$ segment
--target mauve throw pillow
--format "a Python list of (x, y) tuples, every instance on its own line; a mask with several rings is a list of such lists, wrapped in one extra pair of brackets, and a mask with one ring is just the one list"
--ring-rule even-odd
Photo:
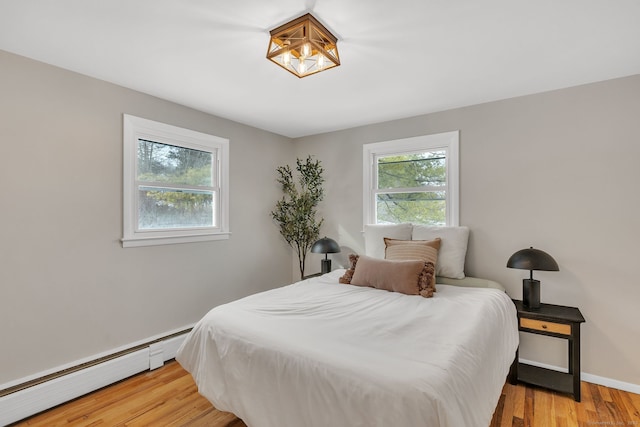
[(433, 276), (434, 271), (434, 267), (433, 263), (419, 260), (395, 261), (378, 259), (365, 256), (359, 256), (350, 284), (358, 286), (366, 286), (411, 295), (421, 295), (425, 297), (431, 297), (434, 291), (428, 287), (429, 276)]

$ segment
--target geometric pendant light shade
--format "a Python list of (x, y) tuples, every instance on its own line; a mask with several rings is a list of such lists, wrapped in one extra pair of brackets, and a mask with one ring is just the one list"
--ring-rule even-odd
[(300, 78), (341, 65), (337, 48), (337, 38), (310, 14), (308, 13), (269, 32), (271, 36), (266, 58)]

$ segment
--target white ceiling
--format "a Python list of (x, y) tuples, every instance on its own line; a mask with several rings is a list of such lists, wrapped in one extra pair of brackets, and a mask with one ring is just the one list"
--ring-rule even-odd
[[(5, 50), (189, 106), (196, 109), (290, 137), (297, 137), (438, 111), (640, 73), (640, 0), (205, 0), (0, 0), (0, 49)], [(338, 36), (342, 66), (300, 80), (265, 59), (270, 29), (309, 11)]]

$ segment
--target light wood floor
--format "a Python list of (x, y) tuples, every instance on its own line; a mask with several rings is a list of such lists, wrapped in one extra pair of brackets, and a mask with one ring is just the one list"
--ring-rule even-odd
[[(192, 378), (177, 362), (170, 362), (160, 369), (140, 374), (20, 422), (16, 426), (128, 426), (196, 426), (219, 427), (245, 427), (244, 423), (232, 414), (218, 411), (204, 398), (198, 394)], [(556, 427), (640, 426), (640, 395), (582, 382), (582, 403), (575, 403), (571, 397), (536, 388), (505, 384), (490, 427), (521, 427), (525, 426)]]

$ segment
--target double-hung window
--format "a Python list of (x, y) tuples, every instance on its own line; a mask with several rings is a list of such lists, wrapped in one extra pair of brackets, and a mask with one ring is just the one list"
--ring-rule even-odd
[(123, 128), (124, 156), (124, 194), (123, 205), (124, 235), (122, 241), (124, 247), (154, 245), (224, 239), (229, 238), (228, 219), (229, 182), (228, 175), (229, 141), (218, 137), (124, 114)]
[(363, 166), (364, 224), (393, 224), (410, 222), (416, 224), (443, 226), (457, 226), (459, 222), (458, 199), (458, 161), (459, 133), (455, 131), (443, 133), (363, 145)]

